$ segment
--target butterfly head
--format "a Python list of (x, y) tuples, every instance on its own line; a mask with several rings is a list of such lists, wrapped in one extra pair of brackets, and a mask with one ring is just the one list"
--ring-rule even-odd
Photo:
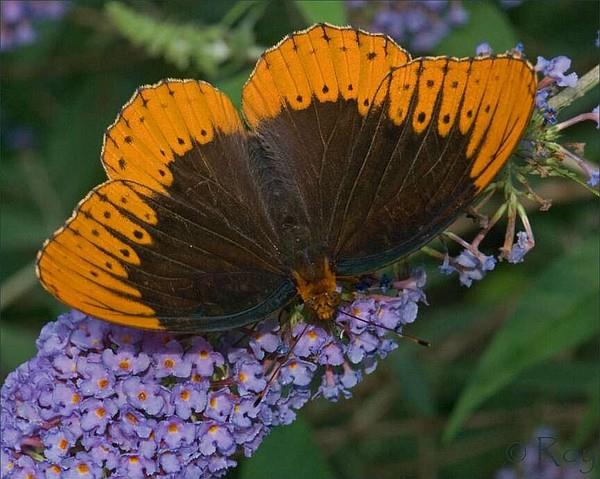
[(294, 270), (292, 273), (295, 280), (298, 293), (307, 307), (321, 320), (328, 321), (332, 319), (337, 308), (341, 300), (341, 295), (337, 289), (336, 278), (330, 267), (328, 260), (324, 259), (322, 267), (314, 268), (300, 272)]

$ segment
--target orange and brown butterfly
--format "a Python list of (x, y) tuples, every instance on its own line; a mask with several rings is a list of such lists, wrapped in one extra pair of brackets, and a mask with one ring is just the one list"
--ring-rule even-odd
[(44, 287), (62, 302), (95, 317), (129, 326), (176, 331), (203, 331), (228, 329), (260, 320), (298, 295), (320, 320), (331, 319), (339, 302), (335, 277), (372, 272), (416, 250), (438, 234), (471, 204), (506, 162), (524, 132), (533, 109), (537, 78), (529, 62), (511, 54), (461, 59), (444, 57), (414, 59), (387, 36), (323, 24), (290, 35), (262, 55), (242, 92), (242, 118), (226, 96), (208, 83), (194, 80), (167, 80), (138, 89), (106, 132), (101, 159), (109, 180), (95, 188), (80, 203), (70, 219), (46, 242), (38, 257), (37, 272)]

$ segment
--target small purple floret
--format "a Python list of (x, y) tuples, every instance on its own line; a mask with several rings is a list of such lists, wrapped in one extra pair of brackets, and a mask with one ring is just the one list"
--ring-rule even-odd
[(538, 56), (537, 62), (535, 69), (556, 82), (557, 85), (563, 87), (567, 86), (572, 87), (576, 85), (578, 78), (577, 74), (573, 72), (567, 75), (565, 73), (571, 66), (571, 59), (565, 56), (559, 56), (547, 61), (544, 57)]
[(439, 268), (442, 273), (451, 275), (454, 271), (459, 273), (459, 279), (462, 284), (467, 287), (471, 286), (473, 281), (482, 280), (486, 273), (493, 270), (496, 264), (496, 259), (492, 256), (487, 256), (478, 252), (476, 255), (472, 250), (464, 249), (457, 257), (453, 258), (446, 255), (443, 263)]

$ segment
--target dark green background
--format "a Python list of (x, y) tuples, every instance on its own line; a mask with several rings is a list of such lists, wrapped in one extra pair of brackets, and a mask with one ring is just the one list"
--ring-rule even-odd
[[(333, 404), (320, 399), (306, 407), (296, 425), (276, 430), (255, 456), (227, 477), (236, 478), (486, 478), (506, 462), (504, 451), (513, 442), (526, 440), (538, 425), (553, 426), (565, 447), (582, 447), (597, 454), (600, 394), (598, 379), (598, 205), (591, 194), (569, 180), (549, 179), (540, 183), (538, 191), (555, 201), (549, 213), (530, 212), (537, 244), (522, 265), (501, 264), (485, 280), (469, 289), (459, 286), (456, 277), (440, 277), (434, 263), (415, 257), (414, 264), (425, 263), (431, 276), (427, 289), (430, 306), (422, 307), (417, 324), (409, 331), (434, 342), (426, 351), (406, 342), (355, 390), (354, 399)], [(65, 308), (43, 291), (33, 276), (33, 260), (44, 239), (66, 219), (83, 194), (104, 179), (99, 159), (103, 133), (137, 86), (168, 77), (206, 78), (224, 90), (238, 103), (242, 86), (253, 65), (245, 60), (247, 44), (239, 44), (239, 60), (212, 71), (192, 61), (186, 69), (167, 59), (163, 51), (151, 56), (149, 44), (133, 45), (111, 21), (102, 1), (75, 2), (63, 21), (39, 25), (40, 39), (33, 45), (2, 54), (2, 95), (1, 262), (2, 268), (1, 377), (35, 354), (34, 342), (43, 324)], [(563, 54), (573, 58), (573, 69), (582, 75), (596, 64), (599, 50), (594, 46), (599, 14), (597, 1), (530, 1), (506, 11), (493, 2), (463, 2), (470, 13), (470, 22), (447, 37), (432, 54), (472, 55), (477, 44), (486, 39), (497, 52), (523, 42), (530, 58)], [(348, 22), (342, 2), (269, 2), (255, 6), (231, 0), (204, 2), (178, 0), (170, 2), (126, 2), (133, 10), (176, 28), (178, 22), (200, 30), (202, 25), (221, 25), (225, 14), (234, 7), (258, 16), (250, 29), (258, 47), (270, 47), (288, 33), (317, 21)], [(562, 142), (587, 142), (586, 158), (599, 163), (598, 132), (590, 122), (570, 129)], [(18, 151), (9, 147), (16, 128), (30, 128), (35, 138), (34, 147)], [(598, 103), (598, 88), (563, 112), (562, 119), (589, 110)], [(492, 254), (502, 242), (502, 226), (485, 241), (483, 249)]]

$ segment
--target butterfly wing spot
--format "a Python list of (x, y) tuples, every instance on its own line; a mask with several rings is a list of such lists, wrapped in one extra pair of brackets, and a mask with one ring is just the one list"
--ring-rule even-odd
[(420, 123), (421, 123), (425, 122), (426, 118), (426, 113), (424, 112), (420, 112), (417, 117), (417, 121)]
[(446, 64), (443, 82), (441, 89), (441, 99), (439, 111), (444, 113), (444, 115), (439, 115), (437, 126), (438, 134), (442, 137), (446, 137), (454, 124), (460, 108), (471, 62), (467, 60), (461, 61), (451, 61)]
[(126, 161), (122, 156), (118, 161), (119, 168), (122, 170), (125, 170), (127, 164)]
[(367, 55), (367, 59), (370, 61), (375, 59), (377, 57), (377, 53), (373, 52), (369, 52)]

